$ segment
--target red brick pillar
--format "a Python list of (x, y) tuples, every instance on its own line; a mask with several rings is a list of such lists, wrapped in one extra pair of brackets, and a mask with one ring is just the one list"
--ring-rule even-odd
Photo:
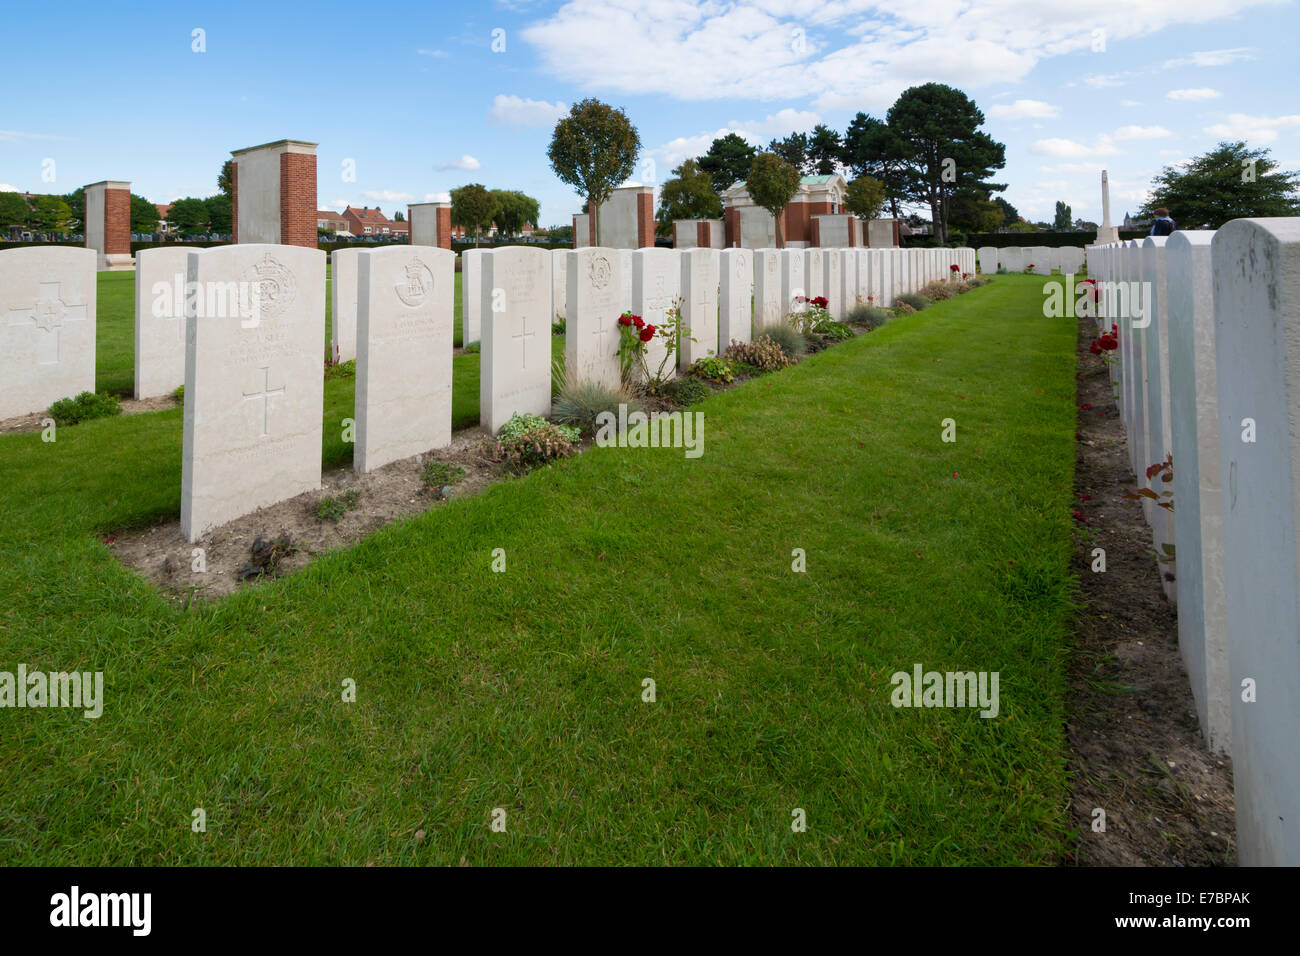
[(130, 183), (125, 181), (102, 181), (84, 186), (85, 204), (83, 223), (85, 248), (95, 249), (98, 254), (97, 269), (102, 270), (128, 268), (132, 266), (130, 219)]
[(706, 220), (697, 221), (697, 247), (702, 248), (711, 248), (711, 224)]
[(736, 207), (725, 209), (724, 216), (724, 245), (729, 248), (741, 247), (740, 210)]
[(859, 220), (855, 217), (851, 215), (847, 218), (848, 230), (848, 247), (856, 247), (858, 243)]
[(655, 223), (653, 211), (653, 190), (637, 193), (637, 248), (653, 247), (655, 243)]
[(281, 244), (317, 248), (316, 200), (317, 196), (317, 168), (315, 155), (295, 152), (285, 152), (280, 155), (280, 190)]
[(449, 203), (439, 205), (436, 211), (438, 248), (451, 250), (451, 207)]
[(283, 140), (258, 146), (234, 151), (232, 155), (232, 222), (236, 243), (269, 243), (317, 248), (317, 190), (316, 143), (291, 140)]
[(820, 219), (816, 217), (810, 218), (809, 235), (809, 243), (811, 247), (820, 247)]

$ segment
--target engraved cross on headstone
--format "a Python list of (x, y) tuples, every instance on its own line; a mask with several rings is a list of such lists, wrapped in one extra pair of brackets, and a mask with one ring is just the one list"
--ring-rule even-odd
[(263, 401), (263, 418), (262, 429), (259, 437), (266, 437), (269, 433), (269, 409), (272, 396), (285, 393), (286, 389), (284, 385), (271, 389), (269, 382), (270, 378), (269, 367), (264, 367), (259, 370), (261, 375), (260, 391), (242, 393), (245, 401), (258, 400)]
[(87, 305), (70, 305), (62, 301), (61, 282), (39, 282), (38, 298), (31, 309), (12, 309), (9, 313), (9, 324), (13, 326), (31, 324), (39, 331), (38, 363), (44, 365), (58, 363), (60, 359), (61, 329), (67, 321), (81, 321), (88, 318)]
[(528, 316), (524, 315), (521, 320), (521, 332), (513, 335), (511, 337), (521, 341), (521, 356), (522, 362), (521, 369), (527, 370), (526, 358), (527, 346), (527, 339), (535, 337), (536, 333), (527, 331)]

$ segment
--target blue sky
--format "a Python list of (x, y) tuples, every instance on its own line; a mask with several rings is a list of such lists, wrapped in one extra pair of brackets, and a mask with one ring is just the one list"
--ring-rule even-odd
[[(1288, 168), (1300, 169), (1300, 17), (1294, 0), (918, 0), (874, 4), (849, 0), (763, 0), (751, 3), (681, 0), (613, 0), (269, 4), (228, 0), (218, 3), (8, 4), (0, 49), (8, 73), (0, 90), (0, 188), (61, 193), (100, 179), (123, 179), (155, 202), (214, 193), (216, 172), (232, 150), (286, 137), (318, 142), (320, 206), (378, 205), (389, 213), (467, 182), (524, 190), (540, 200), (542, 224), (567, 223), (581, 201), (551, 173), (545, 154), (552, 126), (567, 105), (589, 94), (627, 109), (646, 147), (634, 182), (660, 183), (680, 160), (703, 152), (714, 137), (735, 130), (756, 143), (822, 122), (841, 130), (859, 109), (881, 117), (902, 89), (928, 81), (948, 82), (969, 94), (987, 115), (986, 131), (1007, 145), (1006, 196), (1028, 219), (1050, 219), (1056, 199), (1066, 200), (1077, 217), (1100, 219), (1099, 171), (1110, 169), (1113, 217), (1139, 206), (1153, 173), (1230, 138), (1268, 147)], [(205, 52), (193, 52), (195, 29), (204, 31)]]

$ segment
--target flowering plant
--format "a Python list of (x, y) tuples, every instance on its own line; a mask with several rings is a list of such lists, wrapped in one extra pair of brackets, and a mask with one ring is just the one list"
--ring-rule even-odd
[(794, 298), (796, 303), (807, 303), (808, 307), (800, 311), (790, 313), (786, 318), (790, 325), (802, 333), (808, 333), (821, 323), (833, 319), (828, 310), (829, 300), (822, 296), (811, 298), (802, 296)]
[(1118, 329), (1117, 324), (1112, 324), (1111, 330), (1098, 337), (1090, 346), (1090, 352), (1096, 355), (1100, 355), (1104, 358), (1110, 358), (1105, 353), (1114, 352), (1118, 347)]
[(959, 265), (954, 263), (949, 266), (951, 272), (955, 273), (959, 271), (960, 267)]
[[(641, 316), (626, 311), (618, 318), (620, 338), (618, 354), (622, 379), (625, 385), (630, 385), (633, 378), (633, 369), (638, 370), (649, 391), (653, 393), (657, 392), (671, 374), (678, 345), (679, 326), (682, 334), (690, 338), (688, 329), (680, 324), (680, 300), (676, 300), (673, 307), (665, 311), (665, 317), (662, 324), (658, 326), (645, 322)], [(648, 343), (657, 337), (665, 343), (665, 354), (653, 374), (648, 367)]]

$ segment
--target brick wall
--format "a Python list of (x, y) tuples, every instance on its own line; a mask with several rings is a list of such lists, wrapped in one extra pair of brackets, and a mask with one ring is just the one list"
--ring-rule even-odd
[(450, 250), (451, 246), (451, 207), (439, 207), (435, 210), (438, 247)]
[(820, 222), (816, 219), (811, 219), (809, 225), (808, 240), (811, 247), (820, 247), (821, 243), (820, 238)]
[(726, 209), (724, 216), (724, 246), (728, 248), (741, 247), (740, 213), (738, 208), (733, 207)]
[(104, 254), (109, 255), (130, 255), (130, 189), (106, 189), (104, 201)]
[(317, 248), (316, 202), (317, 198), (317, 163), (315, 154), (307, 153), (284, 152), (280, 156), (280, 244)]
[(653, 247), (655, 243), (655, 223), (653, 211), (653, 193), (649, 192), (637, 194), (637, 248)]
[(709, 248), (711, 245), (711, 224), (706, 221), (699, 221), (696, 226), (697, 232), (697, 246), (700, 248)]

